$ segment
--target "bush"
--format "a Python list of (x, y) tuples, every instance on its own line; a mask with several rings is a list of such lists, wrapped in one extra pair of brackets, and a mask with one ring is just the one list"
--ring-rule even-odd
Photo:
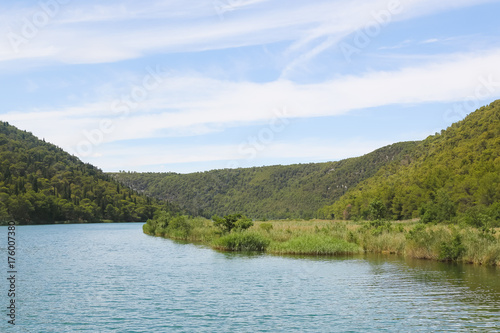
[(171, 220), (169, 224), (169, 229), (171, 230), (175, 230), (180, 231), (188, 235), (192, 228), (192, 227), (188, 220), (186, 216), (183, 216), (179, 215), (172, 219)]
[(373, 220), (375, 221), (370, 221), (366, 223), (362, 226), (361, 231), (365, 231), (370, 230), (370, 233), (374, 236), (378, 236), (385, 232), (391, 232), (392, 230), (392, 223), (388, 221), (378, 220)]
[(149, 223), (149, 221), (152, 221), (150, 220), (149, 219), (147, 223), (143, 225), (143, 231), (145, 234), (154, 235), (155, 231), (154, 227), (152, 227)]
[(426, 228), (424, 224), (419, 223), (414, 226), (406, 235), (407, 240), (413, 240), (419, 242), (423, 241), (424, 239), (428, 238), (428, 234)]
[(421, 223), (414, 226), (415, 227), (406, 234), (407, 242), (405, 248), (405, 253), (411, 257), (425, 259), (439, 259), (441, 254), (446, 253), (442, 251), (442, 243), (448, 244), (452, 243), (452, 234), (456, 234), (457, 232), (449, 229), (449, 228), (441, 226), (437, 227), (428, 227)]
[(490, 213), (486, 208), (482, 207), (477, 207), (477, 206), (469, 209), (465, 214), (462, 220), (466, 224), (478, 228), (486, 228), (494, 224), (494, 219), (488, 214)]
[(270, 223), (261, 223), (259, 226), (259, 228), (267, 232), (269, 232), (273, 229), (273, 225)]
[(440, 247), (439, 260), (448, 261), (456, 261), (461, 258), (465, 251), (466, 250), (462, 243), (461, 237), (457, 234), (450, 243), (442, 242)]
[(379, 220), (385, 218), (386, 208), (384, 204), (381, 200), (375, 200), (370, 203), (369, 208), (369, 214), (371, 219), (374, 220)]
[(167, 230), (164, 228), (156, 228), (154, 234), (156, 236), (161, 237), (165, 237), (166, 233), (167, 235)]
[(168, 227), (170, 220), (172, 217), (170, 213), (165, 211), (159, 211), (161, 212), (157, 213), (152, 221), (148, 219), (148, 223), (150, 221), (153, 223), (154, 223), (155, 227), (164, 228)]
[(212, 246), (217, 249), (229, 251), (265, 251), (270, 242), (271, 241), (261, 235), (256, 233), (246, 232), (235, 232), (221, 237), (215, 240)]
[(241, 214), (233, 214), (231, 215), (227, 215), (221, 218), (216, 215), (212, 217), (215, 226), (220, 228), (224, 232), (228, 233), (232, 231), (230, 230), (236, 229), (241, 231), (250, 228), (253, 224), (252, 220), (246, 217)]
[(488, 210), (489, 210), (489, 214), (492, 220), (492, 227), (500, 227), (500, 201), (491, 205)]
[(437, 206), (431, 202), (422, 206), (420, 210), (421, 222), (426, 224), (429, 223), (434, 222), (438, 220), (438, 215)]
[(421, 220), (424, 223), (437, 222), (452, 221), (456, 214), (456, 209), (455, 205), (451, 200), (448, 193), (443, 190), (439, 190), (434, 201), (431, 201), (427, 203), (420, 208), (420, 212)]
[(243, 216), (235, 222), (234, 227), (235, 230), (242, 231), (247, 229), (253, 226), (253, 221), (250, 219)]

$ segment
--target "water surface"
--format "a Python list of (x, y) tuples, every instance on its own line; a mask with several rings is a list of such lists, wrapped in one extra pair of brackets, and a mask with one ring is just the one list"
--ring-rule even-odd
[[(101, 332), (113, 331), (120, 332), (370, 332), (467, 331), (496, 332), (500, 330), (500, 269), (403, 259), (395, 256), (364, 256), (332, 258), (292, 257), (222, 253), (197, 245), (180, 243), (142, 234), (142, 223), (110, 224), (17, 226), (18, 267), (17, 322), (15, 332), (65, 332), (78, 331)], [(6, 263), (6, 240), (0, 246)], [(6, 239), (7, 228), (2, 227), (0, 239)], [(4, 318), (0, 325), (1, 332), (8, 326)]]

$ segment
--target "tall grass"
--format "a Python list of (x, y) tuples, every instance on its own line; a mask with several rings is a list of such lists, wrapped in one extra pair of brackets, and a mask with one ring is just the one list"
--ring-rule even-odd
[(464, 232), (462, 236), (463, 243), (465, 247), (465, 252), (463, 256), (463, 261), (471, 263), (500, 266), (500, 242), (498, 238), (493, 235), (487, 234), (476, 230), (475, 232)]
[(317, 220), (301, 221), (277, 221), (255, 222), (253, 226), (246, 231), (233, 231), (226, 233), (215, 227), (211, 221), (200, 218), (190, 219), (186, 218), (164, 227), (147, 224), (143, 226), (144, 232), (150, 235), (201, 242), (220, 250), (231, 251), (263, 251), (274, 254), (328, 255), (352, 254), (365, 252), (370, 253), (392, 253), (415, 258), (500, 266), (500, 247), (499, 234), (491, 230), (483, 230), (467, 226), (422, 224), (417, 221), (397, 222), (375, 221), (362, 223)]
[(361, 249), (358, 245), (348, 242), (342, 239), (338, 239), (324, 234), (318, 235), (307, 235), (303, 235), (292, 238), (290, 240), (283, 242), (273, 242), (267, 251), (274, 254), (289, 254), (312, 255), (330, 255), (351, 254), (360, 253)]
[(216, 239), (212, 242), (212, 246), (216, 249), (228, 251), (265, 251), (270, 243), (269, 239), (256, 232), (242, 231), (240, 232), (233, 232)]

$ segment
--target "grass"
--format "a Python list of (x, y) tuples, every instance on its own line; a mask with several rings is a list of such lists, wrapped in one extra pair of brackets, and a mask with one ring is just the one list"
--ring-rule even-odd
[(333, 238), (332, 236), (324, 235), (315, 235), (307, 234), (296, 237), (294, 237), (284, 242), (273, 242), (271, 246), (268, 248), (268, 252), (273, 254), (316, 255), (335, 255), (360, 253), (362, 249), (358, 245), (346, 241), (342, 239)]
[(242, 231), (244, 232), (234, 232), (220, 237), (216, 239), (212, 242), (212, 246), (216, 249), (228, 251), (265, 251), (270, 242), (270, 240), (258, 233), (254, 232)]
[(273, 254), (322, 255), (335, 255), (365, 253), (392, 253), (413, 258), (470, 263), (484, 265), (500, 266), (500, 251), (499, 230), (486, 231), (467, 226), (422, 224), (415, 220), (399, 222), (351, 222), (324, 220), (285, 220), (260, 222), (256, 221), (252, 227), (246, 231), (223, 233), (209, 220), (198, 218), (182, 220), (179, 229), (170, 227), (153, 229), (148, 223), (144, 227), (144, 232), (151, 235), (183, 240), (201, 242), (219, 250), (230, 251), (260, 251)]

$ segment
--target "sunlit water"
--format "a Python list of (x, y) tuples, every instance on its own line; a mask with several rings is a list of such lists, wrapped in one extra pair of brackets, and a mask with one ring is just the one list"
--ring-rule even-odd
[[(17, 227), (18, 266), (16, 327), (11, 331), (28, 332), (70, 332), (74, 331), (107, 332), (371, 332), (465, 331), (496, 332), (500, 330), (500, 269), (463, 265), (454, 265), (424, 261), (410, 261), (394, 256), (368, 256), (333, 258), (308, 258), (222, 253), (197, 245), (184, 244), (144, 235), (140, 224), (126, 224), (54, 225)], [(2, 226), (0, 246), (6, 267), (6, 228)], [(1, 332), (10, 327), (4, 314), (0, 327)], [(7, 295), (7, 285), (2, 281), (2, 294)], [(2, 297), (2, 308), (7, 307), (7, 297)], [(5, 267), (1, 274), (7, 275)]]

